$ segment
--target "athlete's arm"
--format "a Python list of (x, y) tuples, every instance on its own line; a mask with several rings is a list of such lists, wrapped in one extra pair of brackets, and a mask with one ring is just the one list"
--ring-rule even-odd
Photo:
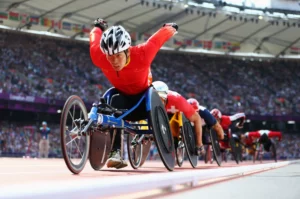
[(91, 30), (90, 35), (90, 54), (92, 61), (94, 65), (99, 66), (101, 63), (101, 59), (105, 58), (105, 54), (101, 51), (100, 46), (100, 42), (102, 34), (102, 30), (100, 28), (96, 27), (95, 27)]
[[(201, 141), (202, 139), (202, 123), (200, 115), (196, 112), (194, 112), (194, 114), (188, 118), (189, 121), (194, 123), (194, 126), (195, 134), (201, 136)], [(203, 145), (203, 143), (197, 143), (197, 146), (199, 146)]]
[(171, 26), (166, 26), (161, 28), (148, 39), (143, 45), (144, 48), (146, 61), (149, 63), (151, 63), (157, 53), (164, 44), (167, 41), (176, 33), (176, 29)]
[(218, 136), (219, 140), (223, 140), (224, 138), (224, 133), (223, 129), (218, 121), (213, 127), (212, 125), (212, 127), (216, 132)]
[(237, 124), (236, 125), (237, 128), (243, 128), (243, 127), (245, 120), (246, 117), (244, 113), (237, 113), (237, 114), (230, 116), (229, 115), (230, 121), (234, 121), (239, 120)]

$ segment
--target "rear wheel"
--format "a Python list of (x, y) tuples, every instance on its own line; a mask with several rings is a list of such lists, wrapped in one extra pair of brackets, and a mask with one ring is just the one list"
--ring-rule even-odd
[(222, 159), (222, 155), (219, 142), (217, 136), (216, 132), (214, 130), (210, 130), (211, 143), (213, 151), (214, 158), (216, 161), (219, 167), (220, 165), (221, 167)]
[(238, 149), (236, 145), (236, 142), (233, 137), (230, 137), (229, 139), (229, 143), (233, 157), (237, 164), (239, 164), (239, 158)]
[(88, 120), (88, 116), (86, 108), (83, 102), (80, 97), (73, 95), (68, 98), (64, 106), (63, 110), (61, 114), (60, 127), (61, 147), (65, 163), (70, 171), (75, 174), (79, 174), (83, 169), (88, 159), (89, 150), (90, 144), (90, 135), (79, 135), (79, 132), (84, 128), (85, 122), (83, 122)]
[(198, 160), (198, 156), (196, 153), (196, 139), (194, 131), (189, 120), (182, 114), (183, 124), (182, 128), (182, 132), (184, 144), (186, 151), (187, 156), (193, 168), (194, 168), (197, 166)]
[(149, 122), (152, 128), (155, 141), (160, 157), (166, 168), (170, 171), (174, 170), (175, 162), (175, 150), (173, 137), (170, 129), (168, 116), (160, 98), (156, 91), (151, 88), (149, 89), (151, 89), (150, 93), (151, 107), (149, 118)]

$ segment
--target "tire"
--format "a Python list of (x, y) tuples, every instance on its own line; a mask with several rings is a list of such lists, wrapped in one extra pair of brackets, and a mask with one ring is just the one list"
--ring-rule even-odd
[(182, 140), (183, 139), (179, 139), (174, 137), (173, 139), (174, 139), (175, 148), (176, 154), (176, 161), (178, 166), (181, 167), (182, 167), (184, 161), (185, 147), (179, 146), (184, 144), (182, 143), (181, 144), (178, 142), (182, 142)]
[(155, 142), (161, 159), (166, 168), (170, 171), (173, 171), (175, 164), (175, 150), (173, 137), (170, 129), (168, 116), (160, 98), (156, 91), (152, 88), (151, 88), (149, 96), (150, 94), (151, 109), (149, 113), (149, 117), (148, 120), (152, 129)]
[(231, 151), (235, 161), (236, 161), (237, 164), (239, 164), (239, 157), (238, 150), (236, 146), (236, 142), (233, 137), (230, 137), (229, 140), (229, 144), (231, 148)]
[(210, 130), (211, 144), (212, 146), (214, 159), (215, 159), (219, 167), (220, 165), (221, 167), (222, 159), (222, 154), (216, 132), (212, 130)]
[(190, 122), (182, 113), (183, 124), (182, 131), (183, 139), (187, 156), (193, 168), (194, 168), (197, 166), (198, 160), (198, 155), (197, 155), (195, 150), (196, 148), (196, 137), (194, 131)]
[(205, 149), (206, 151), (204, 159), (204, 163), (206, 164), (210, 161), (211, 153), (210, 155), (211, 151), (209, 146), (211, 145), (205, 145)]
[(140, 167), (141, 162), (143, 154), (143, 146), (142, 144), (138, 144), (134, 145), (132, 144), (132, 140), (133, 140), (135, 136), (137, 136), (137, 140), (141, 137), (138, 135), (133, 136), (133, 135), (129, 133), (127, 136), (127, 145), (128, 155), (129, 161), (133, 169), (136, 169)]
[[(86, 108), (81, 98), (75, 95), (71, 95), (67, 100), (61, 113), (60, 128), (61, 148), (66, 165), (71, 172), (75, 174), (79, 174), (83, 169), (88, 159), (90, 143), (90, 135), (80, 136), (76, 136), (76, 127), (79, 130), (83, 129), (83, 126), (80, 124), (79, 128), (74, 122), (75, 119), (81, 119), (86, 121), (88, 120), (88, 116)], [(81, 159), (79, 163), (73, 163), (71, 159), (73, 155), (72, 154), (74, 150), (73, 148), (73, 142), (75, 142), (74, 145), (77, 149), (75, 147), (75, 151), (79, 152)], [(78, 139), (82, 139), (82, 142), (77, 143), (76, 140)], [(83, 145), (83, 152), (78, 148)], [(70, 141), (65, 140), (69, 137)], [(71, 144), (71, 149), (68, 148)], [(74, 133), (72, 135), (72, 129)]]

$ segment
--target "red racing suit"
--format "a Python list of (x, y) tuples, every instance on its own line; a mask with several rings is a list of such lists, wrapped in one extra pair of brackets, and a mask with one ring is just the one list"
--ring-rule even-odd
[(90, 34), (90, 54), (93, 64), (100, 68), (112, 85), (118, 90), (124, 94), (129, 95), (134, 95), (139, 94), (143, 92), (150, 86), (151, 82), (148, 78), (152, 78), (151, 73), (150, 66), (155, 56), (162, 46), (168, 40), (174, 35), (176, 31), (172, 26), (166, 26), (161, 28), (155, 33), (144, 43), (136, 46), (132, 46), (129, 48), (130, 52), (129, 63), (120, 71), (116, 72), (106, 58), (106, 55), (101, 51), (100, 46), (100, 42), (102, 34), (102, 30), (99, 28), (93, 28)]

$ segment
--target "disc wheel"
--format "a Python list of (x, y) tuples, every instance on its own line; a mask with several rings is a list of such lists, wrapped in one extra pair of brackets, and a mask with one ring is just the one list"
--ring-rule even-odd
[(79, 136), (78, 134), (84, 127), (84, 122), (77, 122), (80, 121), (87, 121), (88, 117), (87, 111), (83, 101), (82, 101), (80, 97), (73, 95), (68, 98), (61, 113), (60, 128), (61, 147), (65, 163), (70, 171), (75, 174), (79, 174), (83, 169), (88, 159), (89, 150), (90, 144), (90, 137), (88, 134)]
[(211, 143), (213, 151), (214, 158), (216, 161), (219, 167), (220, 165), (221, 167), (222, 159), (222, 154), (216, 132), (214, 130), (210, 130)]
[(164, 106), (159, 96), (156, 91), (151, 88), (150, 93), (151, 108), (148, 122), (149, 121), (152, 128), (155, 142), (161, 159), (166, 168), (170, 171), (174, 170), (175, 162), (175, 150), (173, 137), (170, 128), (169, 124), (169, 120)]
[(239, 164), (238, 150), (236, 146), (236, 142), (233, 137), (230, 137), (229, 139), (229, 143), (233, 157), (237, 164)]
[(184, 144), (186, 151), (187, 156), (193, 168), (194, 168), (197, 166), (198, 160), (198, 155), (197, 155), (195, 150), (196, 148), (196, 140), (194, 131), (190, 122), (184, 115), (182, 115), (183, 123), (182, 132)]

